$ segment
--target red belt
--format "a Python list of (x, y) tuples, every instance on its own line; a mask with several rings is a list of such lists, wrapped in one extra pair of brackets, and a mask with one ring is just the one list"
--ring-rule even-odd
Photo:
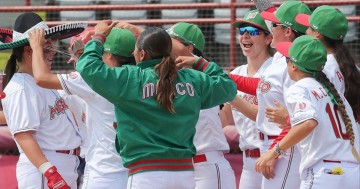
[(193, 162), (195, 163), (206, 162), (207, 161), (206, 156), (205, 154), (198, 154), (199, 155), (195, 155), (193, 158)]
[(256, 149), (251, 149), (253, 150), (248, 149), (244, 151), (246, 157), (256, 157), (256, 158), (260, 157), (260, 151), (257, 147)]
[(66, 154), (79, 156), (80, 154), (80, 147), (70, 150), (56, 150), (57, 153), (61, 153)]
[(327, 160), (323, 160), (323, 162), (328, 163), (341, 163), (341, 161)]
[[(259, 138), (260, 140), (264, 140), (265, 136), (263, 133), (259, 132)], [(268, 139), (268, 140), (275, 139), (279, 136), (274, 136), (266, 135)]]

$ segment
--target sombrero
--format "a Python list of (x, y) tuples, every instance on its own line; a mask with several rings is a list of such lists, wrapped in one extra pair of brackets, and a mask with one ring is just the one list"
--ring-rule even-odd
[(14, 48), (23, 46), (29, 43), (28, 38), (28, 33), (36, 28), (41, 28), (45, 29), (45, 38), (48, 39), (58, 40), (68, 38), (78, 34), (82, 32), (87, 27), (87, 23), (73, 23), (60, 25), (49, 28), (39, 15), (31, 12), (27, 12), (29, 13), (24, 13), (18, 16), (15, 22), (14, 30), (5, 29), (0, 27), (0, 37), (1, 35), (0, 44), (0, 50), (8, 49), (12, 49)]

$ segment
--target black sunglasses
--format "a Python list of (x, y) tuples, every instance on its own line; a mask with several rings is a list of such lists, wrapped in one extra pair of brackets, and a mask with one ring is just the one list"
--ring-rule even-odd
[(290, 58), (286, 57), (286, 62), (287, 64), (292, 60)]

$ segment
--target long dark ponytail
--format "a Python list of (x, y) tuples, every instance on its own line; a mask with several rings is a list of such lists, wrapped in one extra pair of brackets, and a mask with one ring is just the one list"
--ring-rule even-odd
[(172, 43), (170, 37), (165, 30), (157, 27), (152, 27), (147, 29), (141, 34), (136, 43), (138, 50), (144, 50), (150, 57), (150, 59), (162, 59), (160, 64), (156, 65), (154, 70), (158, 77), (156, 89), (156, 99), (159, 104), (168, 111), (175, 114), (175, 110), (173, 106), (173, 101), (175, 97), (175, 89), (174, 82), (177, 78), (177, 72), (174, 59), (170, 55), (172, 47)]
[(344, 77), (345, 87), (345, 91), (344, 95), (347, 100), (351, 106), (353, 111), (354, 117), (356, 118), (359, 116), (360, 112), (360, 98), (357, 97), (360, 93), (360, 73), (356, 66), (355, 61), (350, 51), (346, 45), (344, 44), (342, 40), (334, 40), (324, 36), (324, 40), (327, 46), (328, 46), (333, 49), (334, 49), (334, 56), (339, 66), (340, 70)]
[(3, 89), (5, 89), (5, 88), (15, 73), (16, 73), (17, 69), (17, 62), (20, 62), (22, 59), (23, 57), (24, 47), (25, 46), (21, 47), (14, 48), (10, 57), (7, 62), (4, 72), (5, 74), (3, 77)]

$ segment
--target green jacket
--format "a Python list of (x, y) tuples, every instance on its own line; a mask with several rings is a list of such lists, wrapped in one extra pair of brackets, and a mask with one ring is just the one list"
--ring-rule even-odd
[(116, 145), (122, 159), (124, 166), (130, 169), (129, 174), (145, 171), (156, 170), (180, 171), (193, 169), (191, 158), (197, 153), (193, 143), (193, 139), (200, 109), (206, 109), (233, 100), (236, 94), (236, 86), (224, 71), (214, 63), (201, 59), (194, 67), (204, 72), (188, 69), (182, 69), (177, 72), (176, 89), (176, 95), (173, 105), (176, 112), (177, 113), (173, 114), (164, 109), (156, 100), (155, 88), (157, 81), (157, 76), (154, 71), (154, 66), (160, 63), (162, 59), (155, 59), (139, 63), (137, 66), (130, 66), (126, 65), (121, 67), (110, 68), (102, 62), (102, 56), (104, 49), (103, 44), (95, 39), (87, 43), (84, 54), (80, 58), (76, 66), (77, 70), (92, 89), (115, 105), (115, 112), (117, 120), (117, 137)]

